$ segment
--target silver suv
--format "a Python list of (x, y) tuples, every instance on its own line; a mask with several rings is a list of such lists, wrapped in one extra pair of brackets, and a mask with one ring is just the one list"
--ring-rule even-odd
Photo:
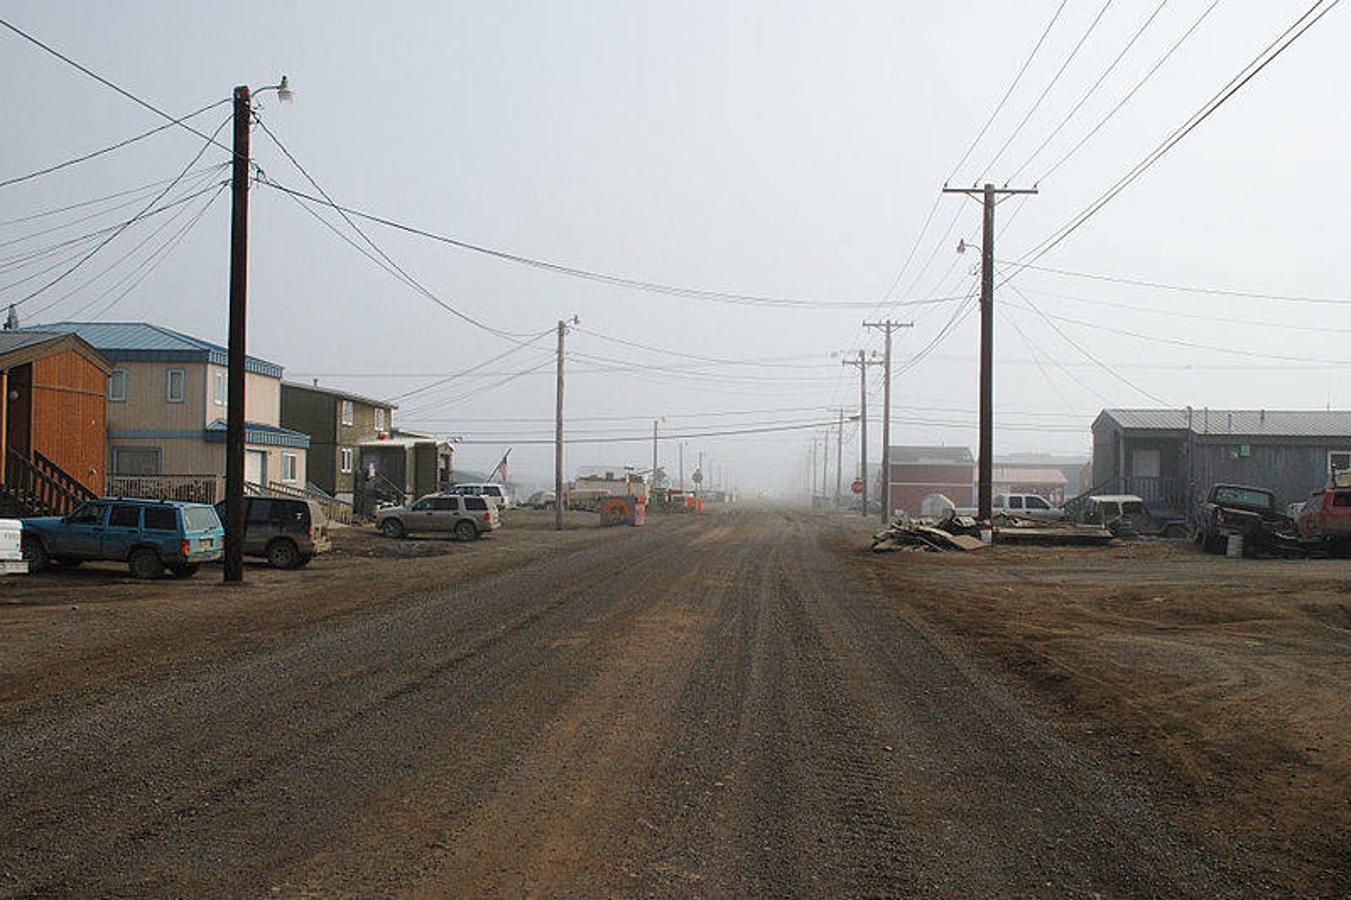
[(458, 541), (470, 541), (478, 538), (485, 532), (496, 530), (501, 524), (500, 510), (490, 497), (456, 495), (443, 493), (424, 496), (409, 506), (392, 507), (380, 510), (377, 516), (377, 526), (385, 536), (398, 539), (412, 533), (439, 533), (453, 535)]

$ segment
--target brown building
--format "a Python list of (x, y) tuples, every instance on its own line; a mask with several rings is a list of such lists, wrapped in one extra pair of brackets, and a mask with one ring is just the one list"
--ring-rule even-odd
[(361, 446), (390, 434), (394, 404), (344, 391), (292, 382), (283, 382), (281, 386), (281, 424), (283, 428), (309, 435), (308, 472), (309, 482), (335, 498), (351, 502), (355, 491)]
[(391, 433), (363, 443), (359, 448), (357, 488), (353, 503), (357, 513), (370, 514), (379, 502), (404, 503), (425, 495), (450, 489), (453, 466), (453, 448), (450, 443), (431, 434), (396, 429)]
[(7, 331), (0, 332), (0, 492), (15, 514), (64, 513), (85, 496), (102, 493), (106, 450), (106, 386), (111, 364), (82, 339), (72, 334)]

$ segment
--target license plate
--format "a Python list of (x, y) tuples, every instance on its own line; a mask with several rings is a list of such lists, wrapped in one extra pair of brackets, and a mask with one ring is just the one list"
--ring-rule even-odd
[(200, 541), (202, 547), (212, 547), (215, 539), (209, 538), (205, 538)]

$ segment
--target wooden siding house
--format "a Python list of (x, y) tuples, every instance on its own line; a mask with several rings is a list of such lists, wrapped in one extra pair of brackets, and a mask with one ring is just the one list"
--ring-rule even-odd
[(85, 497), (102, 492), (106, 457), (106, 379), (112, 365), (89, 344), (72, 334), (0, 330), (0, 494), (9, 515), (66, 513)]
[(280, 406), (281, 426), (308, 435), (310, 439), (307, 463), (309, 484), (329, 495), (347, 503), (353, 502), (358, 474), (358, 460), (361, 446), (390, 436), (394, 404), (352, 393), (319, 386), (316, 379), (314, 385), (283, 381), (281, 385)]
[[(106, 463), (99, 463), (108, 475), (98, 491), (117, 495), (157, 497), (213, 502), (223, 497), (228, 351), (222, 346), (160, 326), (141, 323), (64, 322), (42, 326), (43, 331), (77, 335), (111, 364), (106, 380)], [(308, 436), (280, 427), (281, 366), (249, 355), (245, 365), (246, 480), (264, 488), (273, 482), (302, 489), (305, 485)]]

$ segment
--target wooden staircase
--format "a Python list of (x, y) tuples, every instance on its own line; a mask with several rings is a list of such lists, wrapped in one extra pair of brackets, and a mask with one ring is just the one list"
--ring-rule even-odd
[(5, 477), (0, 486), (0, 511), (12, 517), (66, 515), (81, 503), (96, 496), (68, 473), (40, 453), (34, 452), (32, 460), (11, 449), (6, 454)]

